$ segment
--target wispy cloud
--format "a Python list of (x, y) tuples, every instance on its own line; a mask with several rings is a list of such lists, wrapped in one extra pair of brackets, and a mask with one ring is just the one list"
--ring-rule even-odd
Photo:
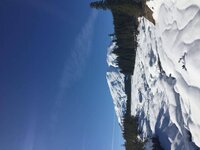
[(97, 16), (97, 12), (96, 11), (92, 11), (91, 15), (90, 15), (88, 20), (75, 40), (74, 46), (72, 49), (70, 56), (70, 58), (66, 61), (60, 85), (62, 89), (63, 87), (64, 89), (70, 87), (72, 83), (79, 79), (84, 69), (91, 50), (91, 44), (93, 32), (94, 24)]
[(66, 89), (70, 88), (76, 81), (80, 79), (85, 68), (87, 60), (90, 54), (91, 50), (91, 45), (94, 27), (94, 24), (97, 17), (97, 11), (92, 11), (87, 21), (84, 26), (83, 26), (81, 31), (77, 37), (76, 37), (74, 45), (71, 51), (71, 53), (67, 60), (66, 60), (62, 75), (60, 82), (60, 90), (58, 95), (57, 100), (62, 99)]
[(61, 105), (63, 99), (67, 90), (68, 89), (79, 80), (82, 75), (84, 70), (91, 51), (91, 46), (95, 21), (97, 17), (97, 11), (93, 10), (95, 11), (92, 11), (88, 19), (85, 24), (82, 28), (80, 32), (77, 36), (75, 40), (74, 45), (71, 50), (69, 56), (68, 56), (64, 66), (62, 76), (61, 75), (59, 90), (56, 99), (55, 112), (53, 112), (52, 119), (53, 123), (52, 124), (52, 129), (57, 120), (57, 111)]

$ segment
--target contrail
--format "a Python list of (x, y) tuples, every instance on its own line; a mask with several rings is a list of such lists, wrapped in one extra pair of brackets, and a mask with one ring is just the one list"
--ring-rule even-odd
[(35, 136), (36, 129), (37, 117), (35, 113), (35, 112), (32, 111), (30, 116), (30, 120), (28, 125), (26, 126), (28, 127), (27, 130), (25, 138), (23, 145), (23, 148), (21, 149), (26, 150), (33, 150), (35, 142), (36, 134)]
[(114, 150), (114, 145), (115, 131), (115, 112), (114, 114), (113, 120), (113, 124), (112, 137), (112, 141), (111, 150)]
[(82, 146), (82, 150), (86, 150), (86, 131), (84, 129), (83, 135)]

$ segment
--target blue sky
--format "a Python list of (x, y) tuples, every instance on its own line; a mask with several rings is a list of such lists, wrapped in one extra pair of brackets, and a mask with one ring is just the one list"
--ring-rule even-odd
[[(123, 141), (121, 135), (119, 127), (114, 116), (113, 106), (105, 76), (107, 68), (106, 59), (106, 50), (110, 42), (108, 34), (113, 32), (112, 20), (110, 12), (96, 11), (90, 9), (88, 5), (90, 0), (75, 0), (71, 1), (67, 0), (4, 0), (0, 2), (0, 108), (0, 150), (112, 150), (112, 145), (114, 145), (113, 150), (122, 150)], [(115, 128), (113, 133), (113, 123)]]

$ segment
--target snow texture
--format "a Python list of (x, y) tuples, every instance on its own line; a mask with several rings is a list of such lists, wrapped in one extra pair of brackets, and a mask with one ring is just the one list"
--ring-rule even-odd
[[(137, 50), (134, 74), (132, 77), (132, 104), (131, 108), (133, 116), (139, 116), (139, 130), (142, 131), (141, 138), (145, 140), (155, 135), (158, 137), (163, 148), (167, 150), (193, 150), (200, 149), (200, 80), (200, 24), (200, 1), (196, 0), (152, 0), (148, 2), (149, 7), (154, 11), (153, 15), (157, 24), (154, 25), (143, 17), (138, 19), (140, 23), (138, 28), (139, 32), (138, 39), (138, 46)], [(126, 97), (124, 87), (124, 75), (120, 73), (115, 61), (116, 57), (112, 52), (113, 48), (116, 46), (113, 42), (108, 51), (108, 62), (109, 68), (107, 74), (107, 78), (119, 123), (122, 125), (122, 119), (125, 109)], [(145, 149), (147, 149), (152, 143), (148, 142)]]

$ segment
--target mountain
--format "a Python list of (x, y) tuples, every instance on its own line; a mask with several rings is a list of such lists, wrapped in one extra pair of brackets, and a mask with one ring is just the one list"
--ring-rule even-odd
[[(196, 150), (200, 149), (200, 116), (198, 116), (200, 113), (200, 56), (200, 1), (192, 0), (169, 0), (165, 1), (161, 0), (152, 0), (147, 3), (150, 9), (152, 9), (155, 22), (155, 25), (143, 17), (138, 18), (138, 32), (137, 40), (138, 42), (135, 61), (133, 74), (131, 78), (131, 115), (138, 118), (137, 124), (138, 126), (138, 138), (145, 143), (144, 149), (156, 149), (156, 143), (154, 139), (156, 138), (163, 149), (168, 150)], [(125, 75), (119, 71), (120, 69), (117, 64), (117, 57), (113, 52), (117, 46), (114, 41), (108, 49), (107, 60), (108, 64), (107, 81), (110, 89), (119, 123), (123, 130), (123, 119), (126, 109), (127, 96), (125, 90)]]

